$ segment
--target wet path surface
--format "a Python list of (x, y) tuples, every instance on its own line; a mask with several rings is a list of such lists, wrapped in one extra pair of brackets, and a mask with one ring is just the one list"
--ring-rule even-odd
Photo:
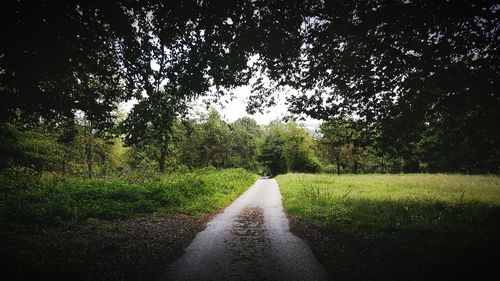
[(170, 266), (162, 280), (307, 280), (329, 280), (329, 276), (325, 270), (317, 261), (306, 243), (289, 232), (288, 220), (283, 211), (279, 189), (277, 183), (274, 179), (259, 179), (255, 184), (208, 224), (206, 229), (198, 234), (191, 244), (185, 249), (185, 254)]

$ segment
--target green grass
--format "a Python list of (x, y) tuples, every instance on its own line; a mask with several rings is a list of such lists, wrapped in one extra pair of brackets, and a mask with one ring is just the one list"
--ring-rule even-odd
[(75, 224), (94, 219), (110, 219), (125, 218), (139, 214), (162, 213), (181, 213), (196, 217), (223, 208), (255, 182), (257, 176), (242, 169), (228, 169), (222, 170), (206, 169), (183, 173), (172, 173), (162, 176), (130, 180), (124, 179), (87, 179), (65, 176), (40, 177), (28, 171), (8, 171), (0, 174), (0, 220), (1, 228), (7, 229), (26, 226), (31, 227), (66, 224)]
[(378, 231), (415, 230), (500, 232), (500, 177), (487, 175), (409, 174), (392, 175), (388, 174), (355, 175), (299, 174), (287, 174), (276, 177), (279, 183), (285, 206), (289, 213), (299, 216), (315, 224), (323, 226), (337, 226), (346, 231)]

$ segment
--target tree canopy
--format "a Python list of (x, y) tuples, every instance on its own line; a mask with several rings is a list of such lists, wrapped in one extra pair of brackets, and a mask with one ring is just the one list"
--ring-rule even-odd
[[(215, 1), (131, 1), (78, 1), (50, 2), (28, 1), (3, 1), (0, 17), (2, 25), (10, 27), (5, 29), (0, 47), (0, 97), (3, 107), (2, 120), (36, 119), (38, 117), (72, 119), (79, 110), (96, 124), (105, 127), (109, 124), (118, 102), (134, 97), (141, 99), (143, 92), (159, 91), (161, 86), (169, 88), (166, 93), (179, 92), (187, 98), (206, 93), (209, 86), (216, 84), (227, 88), (247, 83), (248, 75), (243, 70), (247, 68), (248, 50), (239, 46), (245, 44), (247, 29), (243, 7), (249, 3), (235, 1), (231, 6)], [(228, 17), (236, 14), (241, 21), (228, 23)], [(235, 38), (236, 33), (242, 36)]]
[[(498, 123), (500, 119), (500, 96), (498, 90), (500, 74), (498, 70), (499, 50), (499, 5), (494, 1), (272, 1), (259, 8), (263, 18), (273, 19), (258, 34), (269, 34), (272, 38), (259, 47), (262, 63), (275, 84), (270, 90), (278, 89), (282, 86), (291, 86), (299, 90), (299, 94), (288, 97), (293, 113), (304, 113), (313, 117), (326, 120), (353, 115), (370, 127), (374, 127), (381, 132), (377, 143), (386, 146), (391, 146), (395, 156), (402, 156), (411, 161), (408, 151), (413, 149), (419, 142), (428, 142), (430, 136), (435, 158), (439, 154), (443, 165), (456, 170), (458, 166), (475, 171), (494, 171), (498, 166), (500, 135)], [(456, 153), (458, 146), (464, 150)]]
[[(248, 108), (252, 111), (273, 102), (274, 92), (289, 88), (297, 89), (297, 94), (286, 94), (290, 112), (328, 121), (353, 117), (369, 133), (373, 148), (390, 158), (402, 158), (408, 168), (426, 160), (434, 170), (453, 171), (494, 172), (500, 165), (500, 112), (499, 77), (499, 4), (495, 1), (446, 0), (430, 1), (419, 0), (335, 1), (310, 0), (236, 1), (178, 1), (140, 0), (43, 2), (23, 0), (1, 2), (0, 21), (4, 27), (0, 49), (0, 122), (27, 124), (43, 122), (61, 126), (73, 122), (82, 115), (91, 123), (93, 132), (108, 131), (116, 124), (116, 112), (119, 102), (137, 98), (138, 104), (128, 123), (148, 124), (146, 108), (154, 108), (156, 100), (164, 106), (159, 112), (177, 112), (179, 103), (211, 93), (217, 98), (238, 86), (252, 84), (253, 92)], [(171, 131), (173, 122), (161, 125), (165, 132)]]

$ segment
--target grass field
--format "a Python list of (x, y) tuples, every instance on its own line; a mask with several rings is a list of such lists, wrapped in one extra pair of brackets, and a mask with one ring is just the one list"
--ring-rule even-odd
[(163, 213), (178, 213), (196, 216), (218, 210), (227, 205), (246, 189), (253, 184), (258, 176), (241, 169), (228, 169), (224, 170), (206, 169), (183, 173), (170, 173), (163, 176), (141, 177), (134, 179), (87, 179), (65, 176), (41, 177), (28, 171), (15, 171), (5, 172), (0, 175), (0, 225), (5, 229), (22, 226), (39, 226), (69, 224), (74, 224), (94, 219), (106, 219), (125, 218), (138, 214)]
[(443, 174), (359, 175), (343, 175), (339, 176), (323, 174), (316, 175), (308, 174), (286, 174), (277, 177), (287, 210), (291, 213), (307, 219), (317, 224), (326, 225), (339, 225), (347, 229), (355, 230), (364, 229), (377, 229), (381, 230), (418, 228), (422, 229), (451, 228), (457, 229), (482, 227), (500, 229), (500, 176), (448, 175)]
[(286, 174), (277, 177), (286, 209), (291, 216), (291, 227), (294, 232), (309, 242), (315, 254), (330, 271), (334, 280), (482, 280), (489, 275), (499, 275), (498, 264), (500, 257), (500, 178), (496, 176), (428, 174), (366, 175)]

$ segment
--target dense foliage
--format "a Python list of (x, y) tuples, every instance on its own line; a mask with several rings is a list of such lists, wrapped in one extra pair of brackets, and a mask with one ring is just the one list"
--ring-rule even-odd
[(4, 108), (0, 116), (0, 122), (22, 120), (26, 122), (36, 122), (40, 117), (49, 119), (72, 120), (81, 112), (93, 123), (95, 128), (105, 129), (112, 125), (114, 110), (118, 102), (134, 97), (140, 100), (154, 94), (174, 95), (187, 98), (205, 93), (212, 84), (229, 87), (246, 83), (248, 76), (242, 72), (246, 67), (248, 52), (239, 47), (244, 39), (232, 38), (236, 28), (241, 35), (245, 35), (246, 24), (223, 24), (229, 16), (242, 10), (248, 4), (235, 1), (232, 5), (221, 5), (216, 1), (185, 1), (172, 3), (163, 1), (84, 1), (44, 2), (28, 1), (2, 1), (0, 18), (2, 25), (10, 27), (3, 32), (0, 48), (0, 100)]
[[(15, 126), (11, 124), (3, 128), (5, 137), (0, 140), (0, 146), (4, 154), (3, 168), (20, 167), (32, 169), (40, 174), (50, 173), (76, 175), (92, 177), (108, 177), (125, 176), (136, 173), (150, 174), (197, 169), (206, 167), (225, 168), (239, 167), (251, 171), (274, 175), (290, 171), (303, 172), (317, 172), (321, 167), (315, 151), (316, 141), (310, 132), (293, 122), (286, 123), (275, 121), (266, 126), (259, 125), (250, 117), (241, 118), (231, 123), (225, 122), (214, 108), (208, 112), (196, 118), (185, 117), (180, 119), (170, 115), (171, 129), (151, 128), (145, 131), (125, 130), (125, 132), (133, 131), (135, 135), (123, 135), (125, 142), (120, 138), (103, 136), (93, 133), (87, 123), (73, 124), (69, 135), (68, 128), (56, 129), (44, 125), (27, 127)], [(128, 119), (123, 127), (133, 126)]]
[[(4, 169), (10, 167), (23, 167), (32, 169), (40, 173), (49, 172), (94, 177), (110, 177), (138, 172), (149, 174), (195, 169), (207, 167), (224, 168), (238, 167), (261, 174), (274, 175), (290, 172), (363, 173), (395, 173), (415, 171), (423, 172), (454, 171), (440, 157), (429, 155), (434, 147), (428, 144), (434, 139), (428, 137), (416, 144), (405, 156), (411, 155), (410, 159), (379, 143), (380, 132), (366, 128), (360, 120), (352, 118), (337, 119), (323, 122), (316, 131), (312, 132), (294, 121), (286, 122), (276, 120), (266, 125), (259, 125), (251, 117), (244, 117), (230, 123), (225, 121), (213, 107), (209, 112), (193, 117), (176, 117), (172, 111), (168, 120), (163, 119), (166, 115), (159, 114), (155, 125), (139, 126), (128, 119), (115, 130), (125, 133), (120, 137), (99, 134), (92, 130), (91, 123), (84, 121), (64, 127), (52, 127), (48, 125), (26, 126), (9, 124), (3, 125), (0, 143), (3, 161), (0, 166)], [(474, 163), (470, 162), (468, 166), (455, 166), (463, 172), (478, 172), (473, 167)], [(164, 129), (162, 120), (170, 124)]]
[[(322, 120), (341, 119), (355, 115), (365, 130), (374, 130), (372, 146), (392, 158), (403, 158), (405, 170), (418, 171), (418, 162), (428, 162), (433, 171), (447, 171), (497, 172), (500, 165), (500, 128), (497, 123), (500, 119), (499, 70), (499, 6), (497, 1), (422, 1), (284, 1), (262, 2), (258, 9), (262, 24), (259, 31), (266, 39), (259, 48), (263, 67), (275, 83), (266, 88), (269, 93), (283, 86), (298, 88), (298, 93), (288, 97), (292, 112), (305, 114)], [(256, 83), (256, 104), (270, 95), (262, 95), (262, 83)]]
[[(283, 1), (164, 1), (67, 1), (56, 3), (23, 0), (2, 2), (0, 21), (5, 28), (0, 46), (0, 102), (3, 108), (0, 117), (2, 133), (7, 123), (42, 124), (60, 128), (76, 123), (82, 116), (90, 127), (89, 134), (101, 133), (110, 134), (116, 124), (118, 103), (135, 97), (138, 101), (126, 124), (127, 144), (143, 142), (137, 136), (152, 137), (159, 152), (160, 167), (166, 161), (175, 117), (179, 118), (186, 102), (201, 95), (214, 94), (216, 99), (233, 87), (252, 83), (254, 96), (250, 100), (249, 111), (273, 102), (272, 93), (290, 87), (299, 91), (287, 97), (291, 111), (331, 122), (338, 122), (355, 117), (358, 129), (368, 132), (363, 138), (379, 158), (397, 160), (405, 171), (419, 171), (421, 162), (431, 171), (497, 172), (500, 165), (499, 97), (498, 90), (499, 5), (494, 1), (384, 1)], [(349, 147), (355, 156), (363, 146), (356, 144)]]
[(21, 225), (57, 225), (62, 223), (71, 224), (82, 222), (91, 219), (101, 219), (126, 218), (137, 214), (160, 213), (183, 213), (191, 215), (198, 215), (215, 211), (227, 205), (251, 185), (255, 181), (257, 176), (242, 169), (229, 169), (223, 170), (206, 169), (185, 173), (172, 173), (161, 176), (153, 176), (139, 175), (135, 177), (108, 179), (84, 179), (72, 176), (62, 176), (52, 175), (41, 177), (27, 170), (14, 170), (4, 171), (0, 176), (0, 224), (4, 227), (15, 227)]
[(316, 172), (320, 170), (320, 165), (313, 149), (313, 140), (311, 134), (305, 129), (300, 127), (294, 122), (286, 124), (279, 122), (272, 122), (267, 126), (265, 134), (261, 144), (258, 156), (259, 161), (266, 167), (266, 172), (271, 175), (275, 175), (291, 171), (302, 172)]

